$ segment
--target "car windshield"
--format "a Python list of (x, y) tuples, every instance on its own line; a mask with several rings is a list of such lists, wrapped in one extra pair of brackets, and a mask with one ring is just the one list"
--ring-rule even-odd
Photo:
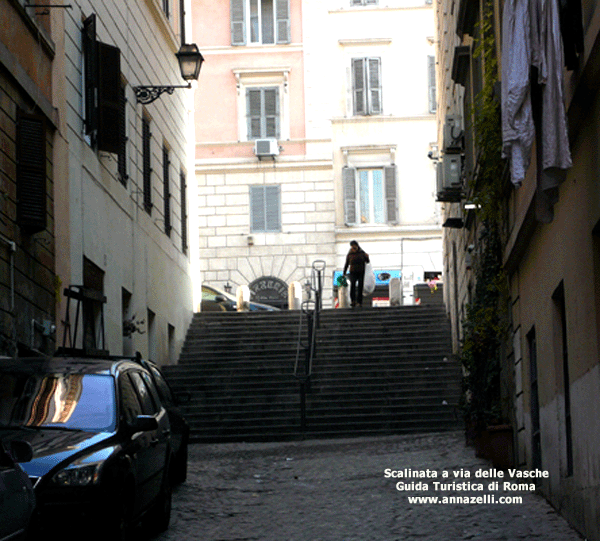
[(0, 427), (21, 427), (56, 428), (97, 432), (114, 430), (116, 424), (114, 380), (110, 375), (82, 374), (40, 374), (3, 372), (0, 376)]

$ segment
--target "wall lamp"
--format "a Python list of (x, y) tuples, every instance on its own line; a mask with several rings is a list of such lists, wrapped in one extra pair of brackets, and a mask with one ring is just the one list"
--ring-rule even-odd
[(182, 44), (180, 49), (176, 54), (179, 64), (182, 78), (188, 82), (188, 85), (164, 86), (154, 85), (134, 87), (137, 103), (148, 104), (153, 102), (164, 93), (172, 94), (175, 89), (180, 88), (191, 88), (191, 81), (198, 79), (201, 67), (204, 59), (196, 44)]

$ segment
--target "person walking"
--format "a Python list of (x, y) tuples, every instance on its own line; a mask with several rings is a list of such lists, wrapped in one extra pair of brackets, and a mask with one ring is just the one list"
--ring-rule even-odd
[(350, 272), (349, 274), (350, 286), (351, 307), (362, 306), (365, 267), (366, 263), (370, 263), (369, 256), (359, 245), (357, 241), (354, 240), (349, 243), (351, 247), (347, 255), (343, 273), (345, 276), (349, 267)]

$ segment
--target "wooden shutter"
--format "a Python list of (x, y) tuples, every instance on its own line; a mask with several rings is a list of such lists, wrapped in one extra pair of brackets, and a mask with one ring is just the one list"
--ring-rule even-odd
[(96, 17), (93, 13), (84, 21), (83, 26), (82, 40), (84, 61), (84, 85), (85, 113), (84, 123), (85, 133), (89, 135), (93, 133), (97, 128), (97, 110), (96, 93), (98, 85), (98, 59), (96, 35)]
[(246, 45), (246, 34), (245, 11), (246, 0), (231, 0), (230, 4), (231, 16), (231, 41), (232, 45)]
[(381, 114), (382, 112), (381, 93), (382, 95), (381, 86), (381, 62), (379, 58), (370, 58), (365, 60), (368, 64), (368, 78), (369, 100), (369, 107), (368, 114)]
[(146, 212), (150, 213), (153, 205), (152, 203), (151, 184), (151, 174), (152, 170), (151, 165), (151, 141), (150, 122), (146, 117), (142, 117), (142, 150), (143, 194), (143, 201)]
[(344, 167), (342, 170), (342, 177), (344, 200), (345, 224), (355, 224), (357, 217), (356, 182), (356, 168)]
[(264, 112), (264, 128), (261, 137), (274, 138), (279, 139), (279, 95), (278, 88), (262, 89), (263, 96)]
[(276, 232), (281, 230), (280, 209), (280, 186), (265, 186), (265, 231), (272, 232)]
[(127, 168), (127, 147), (126, 124), (127, 117), (126, 114), (126, 107), (127, 101), (125, 91), (125, 87), (121, 84), (120, 93), (119, 124), (119, 151), (117, 156), (119, 180), (125, 187), (127, 184), (128, 177)]
[(163, 201), (165, 234), (170, 237), (171, 229), (171, 208), (170, 201), (171, 197), (170, 186), (170, 162), (169, 151), (167, 147), (163, 145)]
[(354, 101), (354, 115), (362, 115), (366, 114), (365, 96), (366, 98), (365, 87), (365, 59), (352, 59), (352, 66), (353, 93)]
[(276, 0), (276, 43), (281, 44), (291, 42), (290, 5), (289, 0)]
[(187, 248), (187, 195), (186, 176), (184, 172), (180, 172), (180, 183), (181, 217), (181, 238), (182, 252), (186, 254)]
[(99, 150), (117, 154), (120, 148), (120, 131), (119, 127), (121, 106), (121, 98), (120, 94), (121, 84), (120, 51), (117, 47), (97, 42), (98, 52), (99, 75), (98, 88), (98, 129), (97, 144)]
[(47, 203), (46, 182), (46, 126), (44, 117), (19, 113), (17, 123), (17, 222), (21, 229), (31, 234), (45, 230), (47, 224), (46, 207)]
[(397, 189), (396, 182), (396, 165), (384, 167), (385, 194), (386, 202), (386, 218), (388, 223), (398, 223), (398, 217)]
[(437, 109), (436, 86), (435, 58), (434, 56), (433, 56), (428, 56), (428, 70), (429, 106), (429, 113), (435, 113)]
[(265, 194), (263, 186), (250, 186), (250, 201), (251, 223), (251, 230), (254, 232), (260, 232), (265, 230)]
[(261, 138), (261, 128), (262, 106), (261, 89), (248, 89), (246, 93), (247, 99), (247, 111), (248, 133), (248, 140), (258, 139)]
[(277, 185), (273, 186), (250, 186), (251, 231), (255, 232), (276, 232), (281, 230), (280, 193), (280, 187)]

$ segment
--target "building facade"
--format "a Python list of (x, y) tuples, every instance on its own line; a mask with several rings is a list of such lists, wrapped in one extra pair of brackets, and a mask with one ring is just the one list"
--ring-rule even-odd
[(25, 6), (26, 2), (19, 0), (3, 0), (0, 4), (1, 21), (0, 26), (0, 158), (0, 355), (11, 356), (36, 352), (51, 353), (55, 346), (54, 328), (56, 310), (55, 293), (56, 287), (55, 260), (56, 254), (54, 192), (55, 180), (61, 169), (60, 165), (65, 156), (65, 149), (58, 136), (59, 116), (55, 102), (52, 73), (57, 59), (57, 46), (52, 31), (52, 15)]
[[(188, 230), (189, 178), (194, 178), (189, 164), (190, 148), (187, 143), (194, 138), (190, 126), (192, 90), (178, 89), (149, 103), (136, 89), (141, 85), (182, 85), (176, 54), (185, 38), (185, 3), (172, 0), (141, 0), (115, 5), (81, 0), (64, 12), (64, 65), (60, 76), (64, 81), (64, 134), (68, 147), (68, 164), (62, 182), (57, 183), (57, 212), (62, 217), (57, 229), (57, 274), (64, 289), (76, 285), (69, 318), (71, 333), (75, 324), (73, 311), (78, 298), (88, 319), (80, 337), (86, 347), (105, 349), (113, 353), (133, 354), (136, 350), (161, 364), (175, 362), (192, 314), (191, 251)], [(65, 314), (67, 300), (63, 298), (60, 314)], [(101, 314), (99, 300), (103, 297), (105, 301)], [(59, 327), (68, 325), (63, 315)]]
[(26, 6), (23, 0), (2, 1), (2, 95), (4, 148), (2, 186), (2, 321), (3, 351), (26, 348), (51, 354), (57, 346), (130, 355), (137, 351), (161, 364), (175, 362), (193, 313), (191, 255), (195, 236), (189, 235), (189, 203), (193, 198), (193, 172), (190, 162), (193, 137), (192, 91), (181, 88), (150, 103), (141, 85), (182, 85), (176, 54), (184, 40), (185, 2), (172, 0), (141, 0), (118, 4), (82, 0), (69, 3), (49, 2), (40, 7)]
[[(526, 144), (523, 162), (516, 153), (507, 153), (505, 181), (502, 265), (506, 279), (507, 333), (500, 366), (510, 406), (504, 411), (514, 434), (514, 461), (520, 468), (548, 470), (550, 476), (539, 485), (548, 500), (588, 539), (600, 540), (600, 447), (598, 422), (600, 370), (598, 261), (599, 257), (598, 224), (600, 218), (596, 136), (598, 129), (598, 66), (600, 5), (597, 1), (560, 3), (549, 2), (542, 28), (554, 29), (555, 50), (545, 49), (543, 59), (557, 66), (555, 79), (544, 81), (529, 76), (529, 66), (539, 67), (538, 59), (523, 56), (531, 42), (511, 47), (510, 43), (519, 43), (519, 33), (529, 21), (527, 12), (516, 13), (514, 2), (464, 0), (456, 5), (448, 0), (440, 3), (436, 9), (439, 63), (438, 78), (440, 90), (439, 140), (443, 140), (447, 116), (469, 116), (470, 107), (485, 81), (481, 58), (475, 54), (484, 19), (491, 22), (499, 65), (501, 97), (517, 79), (524, 81), (525, 102), (531, 118), (519, 117), (534, 126), (536, 132), (529, 149)], [(460, 227), (445, 230), (446, 301), (452, 317), (456, 352), (460, 354), (461, 321), (476, 289), (472, 268), (480, 248), (478, 215), (470, 201), (470, 179), (477, 179), (473, 134), (467, 122), (462, 125), (461, 182), (448, 182), (442, 177), (438, 194), (444, 205), (444, 217)], [(548, 132), (555, 142), (564, 134), (572, 164), (548, 162)], [(543, 113), (551, 110), (559, 122), (549, 131)], [(509, 101), (501, 100), (503, 119), (512, 118)], [(515, 68), (523, 57), (528, 70), (524, 75)], [(514, 144), (506, 130), (503, 144)], [(511, 18), (518, 22), (512, 27), (502, 24)], [(561, 110), (566, 121), (561, 130)], [(552, 99), (549, 87), (557, 90)]]
[[(262, 296), (259, 287), (270, 279), (283, 291), (292, 281), (306, 282), (316, 260), (326, 264), (324, 305), (334, 305), (334, 273), (342, 270), (350, 239), (359, 241), (371, 255), (375, 269), (401, 271), (422, 282), (427, 271), (441, 273), (441, 236), (439, 218), (434, 200), (434, 168), (427, 155), (435, 138), (435, 119), (430, 90), (433, 73), (432, 9), (424, 2), (364, 2), (292, 0), (262, 1), (243, 0), (228, 2), (194, 2), (194, 35), (206, 56), (206, 79), (211, 81), (196, 92), (196, 172), (199, 194), (201, 280), (217, 287), (249, 285), (257, 300), (273, 300)], [(418, 85), (402, 84), (402, 70), (414, 70)], [(416, 60), (404, 53), (410, 45), (419, 47)]]

